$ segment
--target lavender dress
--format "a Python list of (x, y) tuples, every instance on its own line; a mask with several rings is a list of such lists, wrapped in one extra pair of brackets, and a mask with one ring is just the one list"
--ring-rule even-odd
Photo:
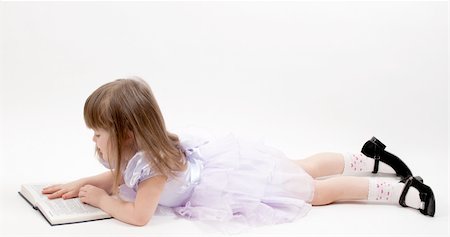
[[(176, 178), (171, 178), (167, 181), (159, 202), (159, 206), (171, 208), (177, 215), (193, 219), (205, 221), (232, 222), (244, 223), (251, 226), (290, 222), (305, 215), (310, 210), (311, 206), (308, 202), (312, 200), (314, 189), (312, 177), (281, 152), (262, 143), (244, 141), (231, 134), (218, 139), (207, 139), (193, 135), (180, 136), (181, 146), (187, 158), (187, 167), (186, 171), (178, 173)], [(120, 195), (122, 199), (130, 201), (134, 200), (139, 183), (157, 174), (149, 164), (143, 153), (139, 151), (128, 163), (123, 172), (124, 178), (124, 183), (120, 188)]]

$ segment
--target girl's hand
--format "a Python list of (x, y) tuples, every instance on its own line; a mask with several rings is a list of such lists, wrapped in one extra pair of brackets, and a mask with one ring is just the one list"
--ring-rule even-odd
[(83, 179), (82, 179), (64, 184), (59, 184), (46, 187), (42, 190), (42, 193), (46, 195), (50, 199), (60, 198), (67, 199), (71, 198), (78, 197), (79, 191), (80, 189), (85, 183)]
[(81, 201), (90, 205), (97, 207), (99, 207), (101, 200), (105, 197), (109, 196), (106, 191), (102, 189), (92, 185), (84, 185), (86, 186), (81, 187), (78, 195)]

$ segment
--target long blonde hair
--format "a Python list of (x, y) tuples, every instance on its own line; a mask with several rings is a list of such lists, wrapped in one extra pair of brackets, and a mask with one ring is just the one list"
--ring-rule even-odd
[(87, 99), (84, 106), (84, 117), (87, 127), (94, 129), (104, 129), (109, 132), (109, 162), (115, 165), (112, 171), (115, 177), (113, 189), (115, 193), (122, 178), (121, 172), (125, 165), (122, 154), (127, 135), (131, 131), (134, 136), (133, 143), (136, 149), (144, 152), (153, 169), (167, 177), (172, 177), (175, 171), (181, 171), (184, 167), (184, 157), (179, 145), (179, 140), (177, 136), (167, 131), (163, 117), (159, 107), (150, 87), (146, 82), (139, 78), (131, 78), (127, 79), (119, 79), (103, 85), (94, 91)]

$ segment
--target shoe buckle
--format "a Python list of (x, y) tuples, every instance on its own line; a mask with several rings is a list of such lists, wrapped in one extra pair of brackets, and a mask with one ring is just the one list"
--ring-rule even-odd
[(374, 168), (372, 172), (373, 173), (377, 173), (379, 168), (379, 163), (381, 159), (380, 155), (376, 152), (375, 151), (374, 162)]
[(420, 210), (425, 210), (425, 203), (423, 200), (420, 205), (420, 209), (419, 207)]

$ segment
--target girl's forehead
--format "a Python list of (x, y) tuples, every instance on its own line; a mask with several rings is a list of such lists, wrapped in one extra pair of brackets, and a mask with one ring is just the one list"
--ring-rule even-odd
[(91, 129), (95, 132), (102, 133), (107, 133), (109, 132), (105, 129), (101, 128), (93, 128)]

